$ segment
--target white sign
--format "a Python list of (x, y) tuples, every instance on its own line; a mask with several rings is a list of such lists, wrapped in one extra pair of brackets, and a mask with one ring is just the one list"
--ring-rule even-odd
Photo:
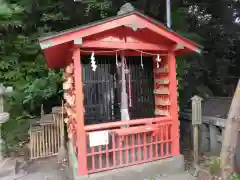
[(108, 132), (106, 131), (99, 131), (95, 132), (90, 132), (89, 135), (89, 139), (90, 147), (92, 147), (104, 145), (108, 145), (109, 143), (109, 139)]

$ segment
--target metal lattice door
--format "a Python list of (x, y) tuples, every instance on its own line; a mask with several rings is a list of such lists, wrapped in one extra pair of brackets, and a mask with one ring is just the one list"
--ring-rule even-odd
[[(121, 90), (118, 85), (120, 79), (117, 74), (116, 63), (115, 58), (110, 56), (97, 56), (96, 58), (97, 68), (95, 72), (91, 70), (90, 60), (88, 56), (84, 56), (82, 61), (83, 65), (84, 104), (85, 110), (85, 124), (94, 124), (110, 122), (116, 121), (120, 120), (120, 102), (121, 102), (119, 94)], [(141, 69), (139, 57), (127, 57), (127, 64), (130, 72), (130, 76), (126, 75), (127, 85), (127, 90), (129, 98), (129, 106), (130, 115), (131, 119), (146, 117), (154, 117), (154, 108), (153, 85), (153, 73), (152, 58), (144, 59), (144, 69)]]

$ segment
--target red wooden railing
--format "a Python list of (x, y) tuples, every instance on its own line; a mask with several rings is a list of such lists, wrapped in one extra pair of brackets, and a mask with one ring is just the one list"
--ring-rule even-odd
[[(87, 161), (88, 173), (93, 173), (123, 167), (149, 162), (160, 159), (170, 157), (172, 156), (173, 143), (172, 134), (172, 122), (173, 122), (171, 117), (157, 117), (159, 118), (137, 119), (139, 120), (123, 121), (93, 125), (85, 126), (87, 147)], [(89, 133), (93, 132), (95, 131), (107, 131), (109, 138), (109, 144), (93, 147), (89, 147)], [(127, 126), (127, 128), (120, 128), (124, 126)]]

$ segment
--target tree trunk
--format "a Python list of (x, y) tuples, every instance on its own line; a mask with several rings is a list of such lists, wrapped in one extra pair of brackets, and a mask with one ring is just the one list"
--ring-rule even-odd
[(235, 92), (234, 97), (233, 97), (229, 112), (228, 117), (225, 123), (225, 129), (224, 131), (222, 144), (221, 157), (220, 155), (221, 160), (222, 176), (223, 180), (228, 180), (230, 179), (234, 169), (234, 155), (236, 147), (238, 134), (239, 130), (240, 114), (240, 81), (239, 79)]

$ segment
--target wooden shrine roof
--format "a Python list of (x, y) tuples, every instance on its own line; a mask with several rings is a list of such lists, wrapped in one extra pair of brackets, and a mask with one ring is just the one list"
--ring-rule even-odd
[(184, 39), (190, 43), (194, 44), (195, 45), (199, 48), (196, 52), (201, 53), (201, 49), (204, 47), (187, 38), (179, 34), (173, 30), (167, 27), (162, 23), (150, 17), (135, 9), (134, 11), (129, 12), (119, 15), (112, 17), (106, 18), (102, 20), (96, 21), (86, 24), (82, 25), (72, 28), (58, 32), (47, 33), (42, 36), (38, 39), (39, 41), (39, 42), (51, 39), (51, 38), (58, 37), (62, 35), (76, 31), (77, 31), (94, 26), (106, 23), (106, 22), (111, 21), (127, 16), (134, 14), (136, 14), (145, 18), (148, 20), (164, 29), (170, 33), (171, 33)]

